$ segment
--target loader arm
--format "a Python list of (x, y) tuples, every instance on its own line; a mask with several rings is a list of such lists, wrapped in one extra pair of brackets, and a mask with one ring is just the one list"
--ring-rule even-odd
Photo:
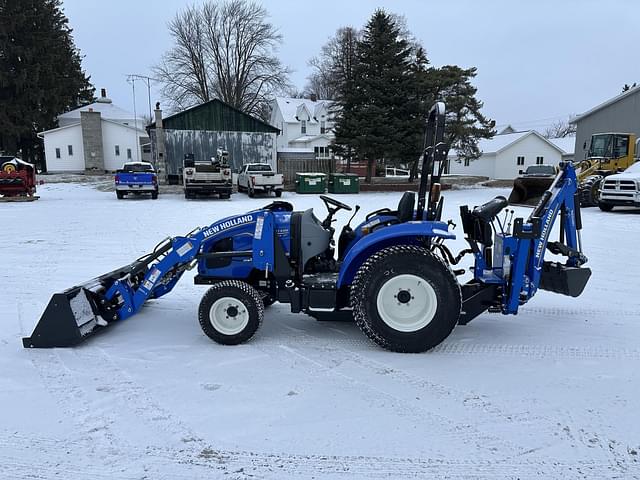
[[(210, 253), (202, 253), (206, 248), (208, 240), (221, 231), (232, 231), (255, 221), (258, 215), (251, 212), (243, 216), (231, 217), (217, 221), (207, 227), (196, 229), (186, 235), (168, 238), (161, 242), (152, 252), (125, 266), (59, 293), (54, 294), (30, 337), (23, 338), (23, 346), (28, 347), (63, 347), (78, 344), (91, 335), (107, 327), (110, 323), (129, 318), (139, 312), (147, 300), (161, 297), (173, 289), (186, 270), (193, 268), (200, 257), (214, 255)], [(219, 255), (246, 255), (247, 252), (224, 252)]]

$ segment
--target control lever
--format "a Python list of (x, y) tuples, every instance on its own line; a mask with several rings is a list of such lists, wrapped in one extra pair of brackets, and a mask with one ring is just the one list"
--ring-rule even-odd
[(351, 229), (350, 224), (353, 220), (356, 215), (360, 209), (360, 206), (356, 204), (353, 215), (350, 218), (348, 222), (345, 227)]

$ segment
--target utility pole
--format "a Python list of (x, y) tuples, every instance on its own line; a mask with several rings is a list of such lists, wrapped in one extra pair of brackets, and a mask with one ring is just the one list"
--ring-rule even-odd
[[(146, 83), (147, 88), (148, 92), (148, 98), (149, 118), (152, 123), (153, 121), (153, 117), (151, 105), (150, 87), (151, 83), (154, 79), (148, 76), (139, 74), (127, 74), (127, 82), (130, 82), (132, 85), (133, 99), (134, 115), (136, 122), (135, 128), (138, 129), (137, 122), (136, 103), (135, 88), (135, 84), (136, 80), (140, 80)], [(140, 146), (138, 141), (137, 132), (136, 135), (136, 160), (139, 161), (139, 154)]]

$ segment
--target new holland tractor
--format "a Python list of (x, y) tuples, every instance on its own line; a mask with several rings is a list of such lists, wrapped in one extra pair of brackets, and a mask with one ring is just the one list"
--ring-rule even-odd
[[(172, 290), (187, 269), (198, 268), (194, 283), (210, 285), (199, 305), (198, 319), (204, 333), (219, 344), (238, 344), (248, 341), (260, 327), (266, 307), (277, 301), (291, 306), (291, 311), (332, 318), (351, 316), (366, 336), (384, 348), (400, 352), (423, 352), (441, 343), (457, 324), (465, 324), (487, 310), (512, 315), (541, 289), (571, 296), (580, 296), (590, 276), (580, 239), (581, 219), (576, 194), (577, 179), (571, 162), (565, 164), (528, 219), (516, 218), (512, 227), (497, 217), (508, 203), (501, 195), (476, 208), (461, 207), (462, 225), (469, 248), (454, 256), (445, 242), (456, 237), (450, 229), (452, 222), (441, 221), (444, 200), (440, 194), (440, 180), (449, 147), (444, 143), (445, 104), (438, 102), (429, 112), (419, 191), (404, 193), (397, 206), (370, 212), (362, 223), (353, 229), (348, 221), (335, 244), (333, 222), (337, 213), (352, 210), (351, 206), (322, 195), (327, 211), (324, 219), (319, 219), (312, 209), (297, 212), (289, 202), (277, 201), (257, 210), (219, 220), (208, 226), (161, 242), (152, 252), (129, 265), (54, 295), (31, 336), (22, 340), (25, 347), (61, 347), (73, 345), (139, 312), (147, 300), (160, 297)], [(462, 285), (457, 279), (464, 271), (454, 268), (467, 253), (474, 257), (473, 278)], [(557, 218), (561, 219), (559, 241), (548, 241), (551, 230)], [(563, 262), (544, 259), (546, 251), (565, 257)]]

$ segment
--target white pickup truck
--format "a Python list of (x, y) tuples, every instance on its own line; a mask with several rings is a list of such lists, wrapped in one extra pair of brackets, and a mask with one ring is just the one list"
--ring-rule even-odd
[(640, 207), (640, 161), (628, 167), (624, 172), (607, 176), (603, 179), (599, 193), (598, 205), (601, 210), (606, 211), (610, 211), (616, 206), (631, 206)]
[(263, 192), (268, 193), (273, 191), (276, 197), (281, 197), (284, 186), (284, 179), (282, 174), (275, 173), (269, 164), (261, 163), (250, 163), (243, 166), (238, 175), (237, 184), (238, 191), (246, 191), (250, 197), (254, 197), (256, 192)]

